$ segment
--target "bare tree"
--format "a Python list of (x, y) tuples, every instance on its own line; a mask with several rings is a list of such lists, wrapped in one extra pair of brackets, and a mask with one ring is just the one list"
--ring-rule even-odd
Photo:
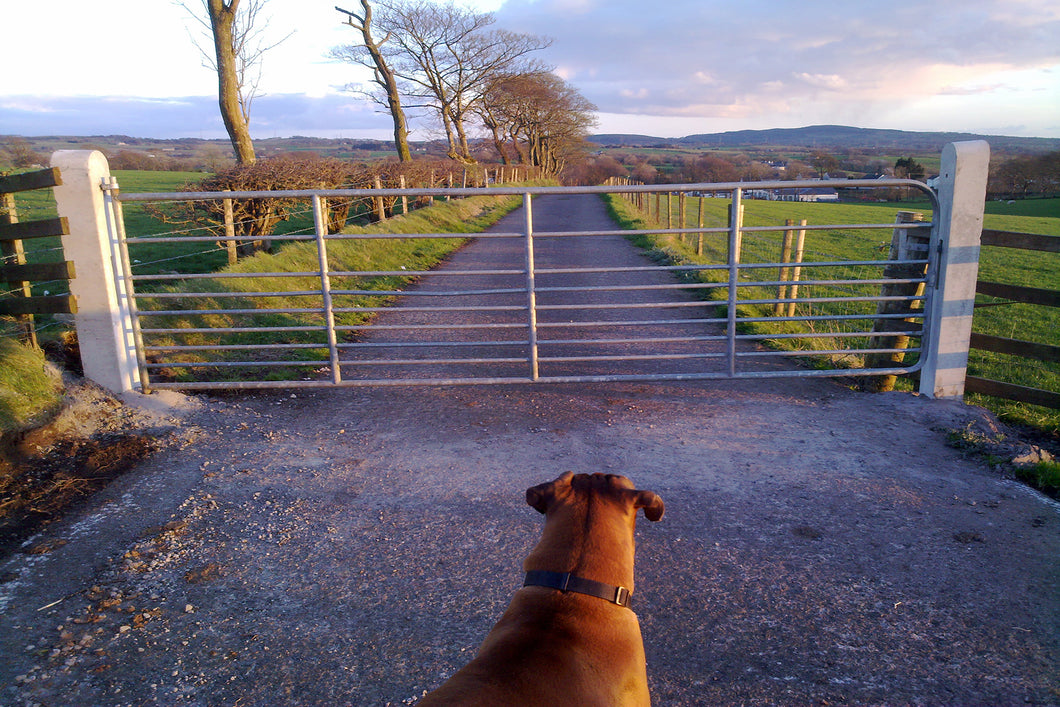
[(825, 175), (838, 169), (839, 165), (839, 160), (833, 155), (823, 150), (814, 150), (811, 154), (811, 163), (816, 171), (819, 178), (823, 179)]
[(331, 55), (336, 58), (365, 66), (373, 70), (373, 81), (381, 90), (383, 98), (379, 103), (384, 103), (391, 114), (394, 126), (395, 145), (401, 162), (408, 162), (412, 160), (408, 140), (408, 129), (406, 117), (401, 102), (401, 96), (397, 77), (391, 68), (383, 52), (383, 46), (389, 38), (389, 33), (381, 40), (376, 40), (371, 33), (372, 9), (368, 0), (360, 0), (363, 11), (360, 15), (338, 7), (334, 9), (349, 16), (346, 23), (361, 33), (363, 46), (338, 47), (332, 50)]
[(493, 136), (494, 143), (504, 162), (510, 161), (505, 145), (510, 145), (520, 162), (540, 167), (546, 174), (559, 174), (576, 154), (584, 152), (585, 139), (590, 128), (597, 123), (594, 114), (596, 107), (582, 96), (574, 87), (550, 72), (533, 72), (529, 73), (494, 77), (475, 109), (483, 123)]
[(290, 36), (290, 33), (278, 42), (267, 45), (261, 40), (268, 21), (259, 22), (259, 13), (268, 0), (237, 0), (201, 0), (205, 17), (184, 3), (180, 3), (207, 31), (212, 38), (213, 51), (209, 52), (199, 43), (205, 65), (215, 70), (218, 76), (218, 97), (221, 116), (231, 141), (238, 164), (248, 164), (256, 159), (249, 132), (250, 108), (260, 80), (262, 56)]
[(468, 146), (467, 123), (472, 111), (495, 76), (534, 70), (526, 58), (528, 54), (548, 46), (549, 41), (541, 37), (488, 28), (495, 22), (492, 13), (477, 13), (448, 2), (440, 5), (422, 0), (377, 2), (380, 11), (379, 26), (388, 34), (387, 61), (403, 82), (406, 96), (423, 102), (419, 106), (433, 109), (445, 132), (451, 158), (470, 163), (475, 161)]
[(0, 144), (0, 157), (6, 156), (13, 168), (24, 168), (47, 163), (47, 159), (35, 151), (29, 141), (21, 137), (13, 136), (6, 140), (6, 145)]

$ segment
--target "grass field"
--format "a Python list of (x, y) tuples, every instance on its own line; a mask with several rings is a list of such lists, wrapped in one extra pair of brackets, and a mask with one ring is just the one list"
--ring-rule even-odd
[[(930, 206), (927, 202), (823, 204), (745, 200), (744, 227), (784, 225), (786, 219), (807, 220), (808, 224), (892, 224), (898, 211), (920, 211), (930, 220)], [(1060, 309), (1011, 303), (998, 304), (981, 296), (976, 303), (989, 306), (977, 307), (973, 328), (977, 332), (1041, 343), (1060, 345)], [(1060, 254), (985, 247), (981, 251), (980, 279), (1060, 291)], [(890, 228), (870, 231), (820, 230), (807, 232), (804, 261), (846, 261), (886, 259), (892, 234)], [(1060, 364), (974, 350), (970, 353), (969, 374), (1060, 392)], [(1014, 202), (990, 202), (986, 208), (985, 227), (990, 229), (1060, 236), (1060, 199), (1040, 199)], [(696, 235), (653, 237), (646, 246), (658, 250), (669, 260), (710, 264), (727, 262), (727, 234), (708, 234), (700, 241)], [(1060, 430), (1060, 411), (979, 396), (970, 396), (971, 401), (988, 406), (1008, 421), (1035, 426), (1055, 433)], [(665, 196), (658, 217), (654, 201), (650, 218), (621, 199), (610, 199), (617, 216), (630, 228), (648, 229), (671, 223), (675, 229), (680, 224), (678, 198), (671, 199), (669, 222)], [(745, 233), (741, 262), (780, 262), (780, 233)], [(720, 227), (727, 225), (728, 199), (703, 199), (703, 226)], [(878, 272), (855, 267), (848, 269), (829, 268), (823, 279), (876, 277)], [(701, 200), (689, 197), (685, 204), (685, 224), (689, 229), (697, 226)], [(856, 311), (847, 302), (840, 313), (831, 305), (817, 304), (814, 313), (845, 314), (875, 312), (875, 303), (866, 303), (864, 312)], [(799, 297), (862, 294), (855, 285), (843, 293), (803, 287)], [(755, 334), (775, 334), (790, 331), (791, 324), (754, 324)], [(775, 288), (741, 288), (741, 298), (778, 296)], [(764, 307), (741, 306), (741, 316), (767, 316)], [(775, 280), (776, 270), (749, 271), (747, 277)], [(722, 281), (725, 271), (708, 271), (702, 277)], [(814, 279), (814, 269), (805, 268), (802, 279)], [(801, 315), (812, 313), (801, 304), (796, 311)], [(716, 296), (726, 296), (725, 287), (713, 291)], [(790, 342), (774, 341), (777, 346), (791, 346)], [(848, 345), (861, 345), (864, 341), (851, 340)], [(820, 333), (825, 337), (839, 328)], [(869, 286), (863, 294), (875, 294)], [(841, 365), (852, 365), (848, 358)]]
[[(211, 242), (188, 243), (175, 238), (168, 242), (130, 245), (130, 258), (135, 275), (151, 275), (175, 272), (198, 272), (219, 270), (228, 264), (227, 250)], [(116, 170), (111, 173), (116, 177), (122, 191), (128, 193), (169, 192), (181, 191), (201, 180), (206, 175), (197, 172), (135, 171)], [(145, 205), (140, 203), (126, 203), (123, 208), (127, 236), (131, 238), (174, 235), (208, 235), (209, 231), (181, 225), (163, 223), (150, 213)], [(16, 207), (20, 222), (55, 217), (56, 210), (52, 189), (16, 194)], [(313, 233), (313, 219), (309, 202), (294, 210), (289, 219), (280, 222), (274, 233), (279, 246), (287, 235)], [(60, 238), (25, 240), (26, 259), (30, 263), (55, 262), (63, 258)], [(43, 340), (60, 335), (65, 329), (65, 325), (46, 315), (37, 316), (37, 327)], [(55, 295), (68, 293), (67, 283), (62, 281), (33, 283), (34, 295)], [(11, 333), (4, 321), (0, 320), (0, 335)]]
[[(892, 223), (897, 210), (920, 210), (930, 217), (928, 204), (919, 202), (823, 204), (745, 200), (745, 223), (748, 227), (782, 225), (787, 218), (817, 223)], [(1015, 303), (977, 309), (974, 329), (979, 332), (1043, 343), (1060, 344), (1060, 311)], [(1060, 254), (1038, 253), (988, 247), (982, 250), (980, 275), (983, 280), (1060, 290)], [(210, 272), (227, 266), (227, 254), (213, 243), (135, 244), (130, 251), (136, 274), (175, 272)], [(1060, 236), (1060, 198), (987, 203), (985, 222), (986, 228)], [(804, 260), (839, 259), (879, 259), (886, 256), (890, 230), (874, 231), (809, 231)], [(1060, 366), (973, 350), (968, 370), (975, 375), (1060, 391)], [(666, 251), (672, 258), (711, 263), (724, 263), (726, 244), (725, 234), (704, 236), (702, 247), (694, 236), (657, 240), (649, 246)], [(125, 192), (175, 191), (203, 177), (200, 173), (115, 171), (115, 175)], [(981, 400), (1011, 421), (1024, 422), (1055, 431), (1060, 429), (1060, 412), (1010, 402)], [(130, 237), (171, 233), (175, 227), (156, 221), (138, 204), (125, 205), (126, 228)], [(53, 216), (56, 210), (49, 189), (15, 196), (20, 220), (26, 221)], [(744, 239), (744, 261), (779, 261), (780, 234), (747, 234)], [(58, 238), (26, 241), (28, 262), (55, 261), (63, 257)], [(727, 199), (704, 199), (704, 226), (721, 227), (727, 223)], [(279, 226), (278, 236), (312, 232), (311, 215), (307, 207)], [(66, 325), (41, 316), (38, 321), (43, 339), (63, 331)], [(686, 225), (694, 226), (698, 217), (699, 201), (691, 197), (686, 203)], [(66, 283), (36, 283), (35, 293), (60, 294)], [(654, 229), (659, 223), (627, 210), (623, 217)], [(675, 227), (678, 222), (676, 197), (671, 205)], [(853, 277), (865, 277), (864, 273), (852, 272)], [(772, 332), (783, 332), (783, 327), (773, 327)], [(994, 304), (983, 297), (982, 304)], [(776, 296), (776, 291), (761, 294)]]

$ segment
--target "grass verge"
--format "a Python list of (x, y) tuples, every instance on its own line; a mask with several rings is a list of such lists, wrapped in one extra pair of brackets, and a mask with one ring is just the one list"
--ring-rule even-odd
[[(930, 205), (918, 202), (821, 204), (748, 200), (745, 204), (745, 226), (780, 226), (787, 218), (817, 223), (893, 223), (896, 210), (922, 211), (930, 219)], [(979, 295), (972, 329), (978, 333), (1048, 344), (1060, 344), (1060, 309), (1001, 301)], [(984, 246), (981, 252), (979, 274), (981, 280), (1060, 291), (1060, 254)], [(1060, 364), (972, 349), (969, 356), (969, 375), (1060, 392)], [(809, 231), (806, 238), (806, 260), (828, 261), (878, 260), (887, 256), (891, 233), (886, 229), (867, 231)], [(987, 203), (984, 224), (989, 229), (1060, 236), (1060, 198)], [(694, 237), (658, 236), (642, 239), (642, 246), (667, 262), (725, 263), (726, 255), (726, 234), (708, 234), (698, 243)], [(970, 394), (968, 401), (988, 408), (1006, 423), (1034, 427), (1060, 439), (1060, 411), (1022, 403)], [(661, 216), (643, 214), (623, 199), (609, 197), (612, 213), (626, 229), (658, 229), (668, 220), (665, 196), (661, 201)], [(743, 262), (779, 262), (778, 234), (750, 233), (744, 235)], [(726, 226), (728, 199), (703, 199), (703, 226), (710, 227)], [(817, 304), (812, 312), (800, 302), (797, 314), (872, 314), (876, 304), (843, 304), (847, 309), (835, 311), (837, 305)], [(830, 336), (841, 332), (835, 326), (810, 343), (830, 348), (862, 346), (864, 339), (840, 340)], [(799, 296), (878, 294), (878, 287), (858, 286), (842, 293), (800, 286)], [(823, 279), (848, 276), (855, 280), (878, 276), (877, 271), (853, 268), (828, 270)], [(752, 334), (786, 333), (793, 323), (769, 322), (755, 325)], [(700, 200), (686, 199), (685, 223), (692, 227), (698, 222)], [(819, 363), (839, 367), (856, 367), (863, 364), (857, 356), (837, 357)], [(776, 288), (741, 288), (741, 295), (776, 297)], [(676, 226), (680, 223), (679, 200), (671, 199), (669, 222)], [(790, 340), (773, 339), (767, 345), (791, 348)], [(724, 271), (704, 272), (701, 277), (719, 279), (725, 277)], [(728, 295), (725, 287), (709, 291), (715, 299)], [(745, 313), (768, 317), (771, 312), (748, 308)], [(899, 388), (913, 389), (914, 382), (898, 379)], [(813, 270), (803, 268), (802, 279), (814, 279)], [(761, 275), (776, 278), (776, 270), (760, 270)], [(814, 324), (794, 323), (805, 328)]]
[(15, 433), (43, 422), (58, 410), (62, 402), (63, 389), (60, 375), (45, 359), (43, 351), (7, 337), (0, 337), (0, 432), (4, 435)]
[[(151, 357), (152, 362), (166, 365), (160, 375), (177, 381), (261, 379), (261, 367), (232, 365), (216, 366), (181, 366), (188, 363), (238, 363), (251, 357), (273, 363), (264, 377), (274, 381), (306, 376), (312, 364), (327, 361), (328, 353), (320, 295), (295, 294), (320, 290), (320, 278), (314, 276), (213, 278), (184, 281), (163, 291), (175, 293), (214, 293), (210, 296), (167, 299), (142, 299), (143, 327), (187, 331), (145, 335), (146, 347), (185, 346), (205, 347), (200, 351), (160, 352)], [(519, 196), (478, 196), (444, 202), (365, 227), (346, 227), (344, 234), (457, 234), (450, 238), (329, 239), (327, 245), (329, 271), (333, 273), (371, 271), (428, 271), (465, 243), (463, 234), (481, 232), (520, 204)], [(334, 294), (335, 317), (336, 326), (359, 326), (370, 320), (373, 315), (360, 309), (385, 306), (393, 301), (394, 293), (412, 283), (416, 277), (384, 275), (332, 276), (331, 290), (379, 291), (380, 295)], [(316, 242), (286, 242), (274, 253), (260, 253), (217, 271), (224, 274), (301, 273), (319, 270)], [(241, 314), (223, 312), (151, 315), (151, 309), (172, 312), (176, 310), (242, 310)], [(254, 292), (292, 292), (288, 296), (252, 297)], [(210, 330), (235, 328), (270, 330), (220, 333)], [(294, 327), (313, 328), (313, 331), (277, 331)], [(264, 348), (278, 344), (287, 347), (280, 350)], [(356, 338), (356, 332), (345, 332), (347, 339)], [(293, 309), (312, 310), (303, 312), (278, 312)], [(237, 347), (230, 349), (209, 349), (216, 346)]]

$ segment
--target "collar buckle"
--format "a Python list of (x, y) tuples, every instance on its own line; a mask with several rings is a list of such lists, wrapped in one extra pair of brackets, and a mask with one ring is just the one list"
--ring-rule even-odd
[(632, 591), (622, 586), (614, 586), (576, 576), (568, 572), (564, 573), (534, 570), (526, 573), (523, 586), (538, 586), (556, 589), (562, 592), (573, 592), (596, 597), (622, 607), (629, 608), (631, 603)]

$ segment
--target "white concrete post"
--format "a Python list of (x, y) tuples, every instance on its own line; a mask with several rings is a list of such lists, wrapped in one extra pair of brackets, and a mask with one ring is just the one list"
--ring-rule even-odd
[(947, 144), (942, 153), (938, 193), (940, 205), (936, 219), (941, 250), (938, 267), (938, 283), (925, 316), (925, 325), (932, 334), (928, 337), (920, 383), (920, 393), (935, 398), (963, 398), (974, 304), (990, 153), (989, 144), (983, 140)]
[(134, 389), (139, 380), (135, 349), (131, 347), (131, 322), (118, 296), (123, 289), (116, 280), (116, 273), (120, 272), (120, 262), (114, 257), (115, 247), (108, 229), (102, 182), (110, 177), (108, 161), (99, 151), (63, 150), (52, 154), (51, 165), (60, 169), (63, 185), (53, 188), (59, 215), (68, 218), (69, 234), (61, 238), (66, 258), (74, 262), (76, 277), (70, 283), (71, 293), (76, 296), (78, 306), (75, 321), (85, 377), (115, 393), (123, 393)]

